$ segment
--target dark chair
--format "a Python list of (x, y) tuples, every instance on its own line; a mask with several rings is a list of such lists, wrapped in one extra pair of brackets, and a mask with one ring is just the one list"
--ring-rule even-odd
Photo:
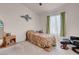
[(71, 44), (75, 46), (76, 47), (72, 47), (72, 50), (77, 53), (79, 54), (79, 50), (78, 52), (79, 46), (79, 37), (74, 36), (70, 36), (70, 38)]

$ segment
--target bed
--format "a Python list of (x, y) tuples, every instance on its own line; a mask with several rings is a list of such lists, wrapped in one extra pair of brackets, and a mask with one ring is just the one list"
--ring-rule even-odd
[(42, 48), (47, 51), (51, 51), (54, 46), (56, 45), (56, 41), (55, 36), (47, 34), (35, 32), (33, 31), (27, 31), (26, 34), (26, 41), (28, 41)]

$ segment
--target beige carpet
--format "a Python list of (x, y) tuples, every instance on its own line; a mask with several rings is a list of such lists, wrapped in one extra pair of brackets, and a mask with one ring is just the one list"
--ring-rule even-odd
[(13, 46), (5, 48), (0, 49), (0, 55), (76, 55), (76, 53), (75, 53), (71, 50), (71, 46), (69, 49), (70, 50), (65, 50), (60, 48), (60, 45), (58, 41), (56, 47), (53, 48), (51, 52), (47, 52), (43, 50), (43, 49), (36, 46), (28, 42), (24, 42), (26, 41), (22, 42), (21, 42)]

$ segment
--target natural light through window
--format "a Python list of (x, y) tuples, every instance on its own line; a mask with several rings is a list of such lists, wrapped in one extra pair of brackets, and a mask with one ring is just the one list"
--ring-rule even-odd
[(50, 16), (50, 34), (56, 35), (60, 35), (61, 22), (60, 15), (56, 15), (54, 16)]

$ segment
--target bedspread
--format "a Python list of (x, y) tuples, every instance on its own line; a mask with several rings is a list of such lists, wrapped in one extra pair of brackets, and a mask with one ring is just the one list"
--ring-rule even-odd
[(26, 34), (26, 38), (28, 38), (26, 40), (42, 48), (46, 50), (47, 51), (51, 51), (52, 47), (56, 45), (56, 40), (54, 36), (47, 34), (41, 33), (30, 31), (29, 30)]

